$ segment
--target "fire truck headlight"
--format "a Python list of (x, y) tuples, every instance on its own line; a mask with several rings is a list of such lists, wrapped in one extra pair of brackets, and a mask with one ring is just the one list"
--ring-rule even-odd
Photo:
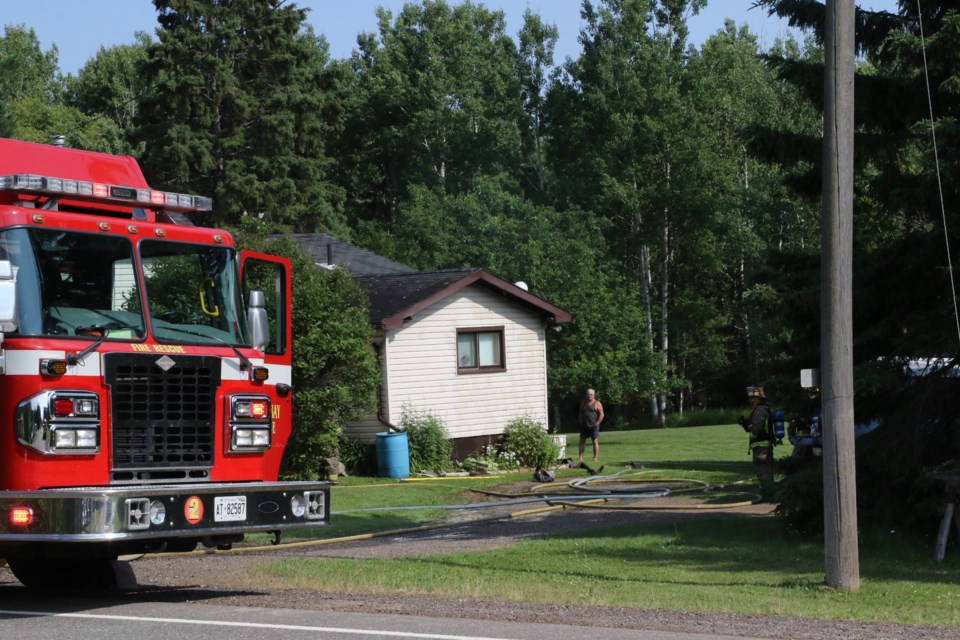
[(22, 445), (44, 454), (90, 455), (99, 453), (99, 435), (100, 431), (99, 400), (97, 394), (88, 391), (72, 390), (49, 390), (37, 394), (19, 403), (15, 413), (15, 429), (18, 442)]
[(235, 451), (250, 450), (264, 450), (270, 447), (270, 431), (269, 427), (238, 426), (234, 426), (232, 448)]
[(229, 452), (261, 452), (270, 448), (271, 444), (272, 420), (271, 404), (269, 398), (265, 396), (244, 394), (228, 397), (228, 411), (229, 421), (227, 425), (228, 435), (226, 439), (229, 444)]
[(55, 449), (96, 449), (98, 446), (98, 429), (90, 428), (57, 427), (55, 431), (53, 440)]

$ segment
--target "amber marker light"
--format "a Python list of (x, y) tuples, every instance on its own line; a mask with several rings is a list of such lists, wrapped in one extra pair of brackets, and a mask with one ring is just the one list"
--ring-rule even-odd
[(61, 376), (66, 374), (67, 370), (67, 364), (66, 360), (50, 359), (43, 359), (40, 364), (40, 371), (42, 375), (57, 376)]
[(25, 526), (31, 524), (33, 521), (33, 509), (29, 507), (20, 506), (22, 507), (14, 507), (9, 514), (9, 520), (12, 525), (19, 526)]
[(269, 369), (265, 367), (254, 367), (251, 371), (251, 379), (256, 382), (262, 382), (266, 381), (269, 377)]

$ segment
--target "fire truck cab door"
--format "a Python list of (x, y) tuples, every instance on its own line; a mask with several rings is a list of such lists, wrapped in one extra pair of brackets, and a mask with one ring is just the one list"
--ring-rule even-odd
[(264, 353), (265, 365), (292, 365), (292, 346), (291, 342), (292, 328), (290, 314), (292, 289), (290, 276), (291, 268), (289, 259), (242, 250), (240, 257), (244, 301), (249, 304), (251, 291), (258, 291), (263, 293), (269, 336)]

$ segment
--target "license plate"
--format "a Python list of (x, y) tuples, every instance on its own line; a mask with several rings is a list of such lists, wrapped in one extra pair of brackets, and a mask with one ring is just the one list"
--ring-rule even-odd
[(246, 517), (246, 496), (235, 496), (231, 497), (215, 497), (214, 504), (214, 521), (219, 522), (245, 521)]

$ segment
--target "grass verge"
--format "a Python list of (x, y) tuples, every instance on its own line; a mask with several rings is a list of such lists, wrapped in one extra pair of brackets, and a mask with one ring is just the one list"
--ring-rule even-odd
[(457, 598), (484, 598), (548, 604), (606, 606), (886, 622), (960, 627), (960, 589), (956, 558), (936, 566), (928, 543), (894, 534), (867, 537), (861, 545), (862, 592), (855, 594), (823, 589), (823, 553), (821, 544), (785, 533), (780, 522), (772, 518), (709, 516), (647, 526), (641, 531), (628, 527), (591, 531), (589, 535), (558, 535), (483, 552), (398, 559), (298, 559), (267, 561), (251, 569), (250, 579), (297, 588), (314, 588), (343, 592), (425, 594)]
[[(861, 593), (852, 594), (822, 588), (824, 565), (822, 541), (789, 534), (777, 518), (708, 513), (698, 518), (661, 519), (642, 528), (620, 527), (575, 534), (550, 536), (488, 551), (401, 559), (271, 559), (250, 567), (252, 584), (264, 580), (293, 588), (313, 588), (347, 592), (420, 594), (558, 604), (607, 606), (870, 621), (960, 627), (960, 553), (952, 548), (942, 566), (933, 562), (933, 531), (928, 538), (887, 531), (863, 532), (860, 545)], [(715, 483), (751, 479), (752, 471), (743, 432), (734, 425), (603, 433), (600, 458), (606, 473), (616, 472), (629, 460), (644, 464), (644, 477), (690, 478)], [(468, 489), (530, 479), (528, 472), (510, 476), (402, 483), (352, 477), (332, 491), (334, 525), (319, 531), (327, 537), (421, 525), (449, 514), (435, 507), (469, 501)], [(582, 470), (560, 472), (560, 479), (583, 476)], [(397, 509), (406, 506), (427, 507), (409, 511)], [(789, 455), (789, 446), (776, 454)]]

